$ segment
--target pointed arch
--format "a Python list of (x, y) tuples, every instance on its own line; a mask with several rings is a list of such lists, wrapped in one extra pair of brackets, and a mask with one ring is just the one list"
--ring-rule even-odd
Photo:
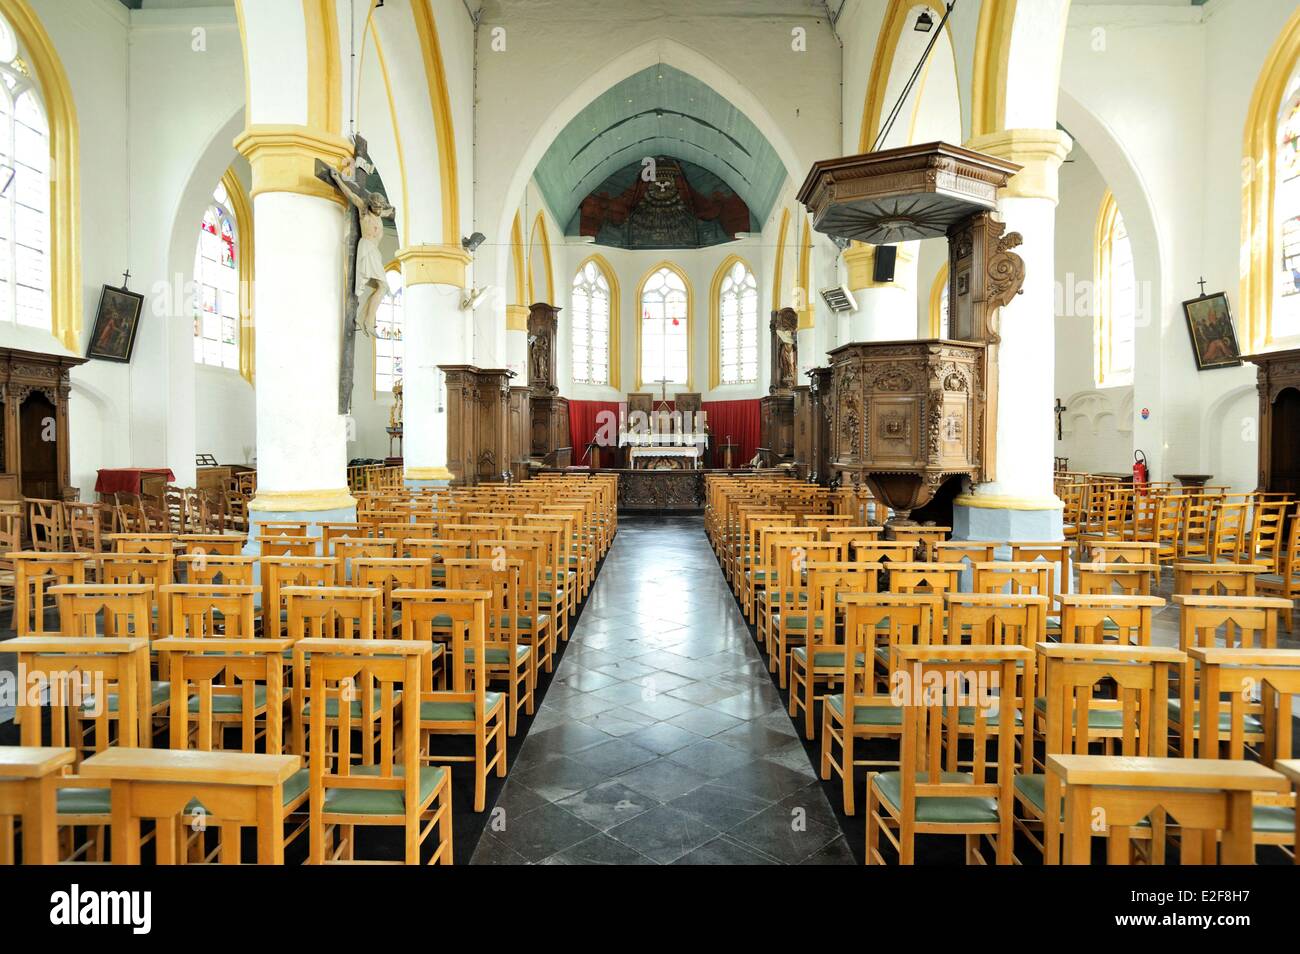
[[(730, 254), (716, 269), (711, 282), (709, 294), (710, 321), (709, 326), (710, 367), (709, 372), (709, 389), (715, 389), (721, 385), (721, 338), (722, 334), (721, 317), (721, 298), (722, 286), (730, 270), (737, 264), (741, 264), (757, 282), (756, 274), (747, 260), (737, 254)], [(756, 338), (759, 330), (756, 314), (756, 326), (754, 330)]]
[(784, 255), (790, 216), (789, 207), (783, 209), (780, 224), (778, 230), (774, 261), (773, 280), (771, 307), (773, 311), (781, 309)]
[(814, 307), (811, 286), (811, 255), (812, 249), (811, 230), (809, 221), (805, 215), (800, 246), (799, 259), (798, 286), (795, 294), (798, 316), (798, 329), (806, 329), (814, 327)]
[(1243, 176), (1242, 227), (1240, 266), (1240, 301), (1247, 351), (1267, 350), (1273, 343), (1272, 327), (1276, 246), (1275, 200), (1277, 160), (1277, 120), (1290, 79), (1300, 61), (1300, 10), (1296, 10), (1286, 23), (1267, 58), (1255, 85), (1245, 123), (1243, 149), (1243, 164), (1250, 174)]
[(642, 377), (643, 295), (646, 284), (655, 274), (664, 269), (671, 271), (682, 281), (686, 291), (687, 379), (685, 388), (689, 391), (693, 390), (694, 372), (694, 295), (693, 286), (686, 272), (679, 266), (669, 260), (662, 260), (654, 265), (645, 272), (638, 283), (634, 302), (636, 329), (636, 389), (640, 390), (651, 382), (644, 381)]
[(1005, 127), (1006, 105), (1007, 71), (1017, 0), (999, 0), (981, 4), (977, 28), (972, 81), (971, 138), (999, 131)]
[(516, 211), (511, 229), (511, 261), (514, 271), (514, 299), (512, 303), (519, 306), (527, 306), (530, 302), (526, 301), (527, 291), (527, 280), (524, 257), (524, 244), (522, 234), (522, 226), (520, 214)]
[(342, 113), (342, 70), (337, 11), (333, 0), (302, 0), (302, 4), (306, 33), (308, 110), (308, 126), (337, 135), (341, 133)]
[(239, 370), (242, 377), (251, 385), (255, 383), (255, 331), (253, 310), (254, 266), (254, 227), (252, 205), (242, 183), (232, 167), (227, 169), (221, 180), (229, 201), (231, 212), (235, 219), (238, 242), (238, 253), (237, 264), (239, 275), (238, 309), (240, 318), (239, 331)]
[(527, 258), (527, 288), (530, 305), (538, 301), (537, 293), (540, 287), (535, 279), (533, 267), (534, 258), (533, 253), (539, 239), (545, 267), (545, 277), (547, 292), (546, 303), (554, 305), (556, 300), (553, 276), (553, 267), (550, 243), (543, 212), (539, 211), (535, 219), (531, 230)]
[(438, 155), (443, 223), (443, 243), (459, 248), (461, 239), (459, 211), (459, 191), (454, 126), (451, 112), (449, 92), (436, 24), (430, 3), (425, 0), (414, 0), (411, 5), (421, 49), (432, 108)]
[(50, 260), (51, 332), (68, 350), (79, 353), (81, 348), (82, 303), (80, 236), (79, 132), (74, 97), (60, 58), (42, 23), (25, 0), (0, 0), (0, 11), (14, 30), (23, 50), (27, 53), (38, 82), (48, 124), (51, 161), (49, 176), (50, 197), (49, 236)]
[[(859, 152), (867, 152), (875, 140), (885, 113), (887, 96), (900, 41), (907, 30), (912, 13), (921, 8), (928, 9), (937, 22), (943, 15), (943, 4), (918, 0), (890, 0), (876, 42), (859, 129)], [(951, 21), (944, 24), (949, 47), (953, 49)], [(914, 106), (911, 122), (915, 126), (916, 111)], [(919, 88), (913, 101), (920, 103)], [(925, 72), (927, 76), (932, 59), (927, 62)]]
[(929, 338), (943, 338), (943, 327), (944, 290), (947, 286), (949, 277), (949, 264), (945, 261), (941, 265), (931, 286), (929, 298)]
[(575, 277), (583, 271), (588, 263), (594, 264), (604, 277), (609, 289), (608, 369), (608, 386), (617, 389), (621, 388), (621, 340), (620, 329), (622, 316), (621, 307), (621, 292), (616, 271), (604, 256), (598, 253), (593, 253), (579, 263), (573, 271)]

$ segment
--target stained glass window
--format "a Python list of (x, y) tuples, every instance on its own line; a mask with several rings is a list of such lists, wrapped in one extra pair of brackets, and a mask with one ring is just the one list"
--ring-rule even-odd
[(595, 262), (588, 261), (574, 277), (571, 294), (572, 316), (572, 379), (576, 383), (606, 386), (609, 382), (609, 348), (611, 313), (611, 299), (609, 282), (601, 269)]
[(223, 185), (218, 184), (212, 200), (201, 221), (194, 271), (195, 290), (194, 301), (194, 360), (198, 363), (239, 370), (239, 304), (238, 237), (233, 215), (229, 207), (229, 198)]
[(687, 385), (689, 381), (689, 301), (686, 286), (681, 276), (672, 268), (664, 266), (651, 275), (643, 284), (641, 299), (641, 356), (640, 379), (643, 386), (650, 387), (666, 380), (669, 385)]
[(1279, 115), (1278, 174), (1275, 194), (1274, 221), (1278, 230), (1276, 245), (1279, 272), (1274, 281), (1274, 303), (1272, 321), (1272, 338), (1277, 339), (1300, 335), (1300, 75), (1292, 79), (1290, 92)]
[(388, 289), (379, 307), (375, 321), (375, 392), (391, 392), (395, 382), (403, 378), (403, 323), (404, 317), (403, 296), (404, 284), (400, 272), (395, 270), (387, 272)]
[(758, 378), (758, 291), (754, 275), (744, 263), (737, 261), (732, 265), (722, 283), (720, 290), (719, 315), (719, 381), (724, 385), (754, 383)]
[(44, 109), (30, 69), (19, 48), (15, 33), (7, 22), (0, 18), (0, 320), (49, 330), (51, 318), (49, 266), (49, 135)]

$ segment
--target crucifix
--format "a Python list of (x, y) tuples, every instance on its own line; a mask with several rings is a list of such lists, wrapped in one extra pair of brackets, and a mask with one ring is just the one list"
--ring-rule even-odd
[(1197, 282), (1200, 287), (1201, 298), (1205, 296), (1205, 291), (1206, 281), (1201, 277)]
[(1056, 417), (1056, 440), (1062, 440), (1062, 419), (1063, 413), (1069, 408), (1062, 403), (1059, 397), (1056, 397), (1054, 410)]
[(348, 414), (352, 401), (355, 355), (355, 335), (359, 323), (365, 335), (373, 334), (374, 317), (383, 298), (387, 280), (378, 245), (383, 229), (383, 219), (392, 217), (394, 211), (381, 192), (369, 192), (365, 186), (366, 178), (373, 168), (364, 137), (355, 134), (352, 138), (354, 154), (341, 173), (318, 159), (315, 163), (315, 176), (339, 191), (347, 201), (349, 211), (344, 273), (348, 278), (348, 286), (345, 294), (340, 356), (338, 414)]
[(128, 282), (131, 275), (129, 268), (123, 273), (123, 283), (120, 290), (124, 291), (128, 290)]

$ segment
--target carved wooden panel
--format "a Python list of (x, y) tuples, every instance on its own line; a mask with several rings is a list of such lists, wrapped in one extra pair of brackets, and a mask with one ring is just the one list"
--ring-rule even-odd
[(528, 373), (528, 386), (534, 395), (558, 395), (555, 370), (558, 316), (560, 309), (546, 303), (539, 302), (531, 305), (527, 321)]
[(809, 374), (810, 415), (812, 419), (810, 449), (809, 478), (820, 485), (828, 483), (830, 476), (828, 464), (831, 447), (833, 400), (832, 389), (832, 369), (828, 367), (812, 369)]
[(0, 437), (0, 472), (11, 476), (12, 482), (24, 496), (59, 499), (75, 499), (78, 491), (70, 485), (70, 430), (68, 412), (70, 389), (70, 369), (85, 363), (86, 359), (0, 348), (0, 396), (3, 400), (3, 433)]
[(813, 436), (816, 426), (814, 416), (815, 412), (812, 395), (808, 385), (799, 385), (794, 388), (793, 400), (794, 456), (796, 474), (801, 479), (807, 479), (813, 470), (814, 441)]
[(1257, 366), (1257, 388), (1259, 401), (1258, 454), (1258, 491), (1300, 493), (1300, 442), (1297, 438), (1296, 429), (1300, 410), (1300, 348), (1243, 357)]
[(446, 374), (447, 390), (448, 466), (455, 483), (465, 485), (504, 480), (510, 465), (510, 382), (511, 373), (503, 369), (481, 369), (468, 365), (444, 365), (439, 368)]
[(794, 399), (792, 393), (766, 396), (760, 399), (760, 445), (770, 450), (772, 456), (771, 465), (793, 462), (794, 458)]
[(531, 413), (530, 388), (521, 386), (512, 386), (509, 390), (509, 459), (511, 473), (515, 479), (521, 479), (526, 476), (531, 449)]
[[(531, 399), (531, 457), (552, 463), (558, 451), (570, 447), (569, 412), (567, 399), (558, 396), (542, 397), (534, 395)], [(581, 457), (582, 449), (574, 449), (574, 456)]]

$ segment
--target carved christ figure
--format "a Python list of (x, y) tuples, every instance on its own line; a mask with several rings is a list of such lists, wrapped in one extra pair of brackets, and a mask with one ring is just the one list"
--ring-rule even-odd
[(795, 341), (794, 331), (778, 328), (776, 333), (780, 342), (779, 349), (780, 387), (793, 387), (797, 380)]
[(377, 312), (386, 291), (387, 279), (379, 244), (383, 233), (383, 218), (392, 216), (394, 211), (381, 192), (368, 193), (347, 180), (336, 170), (330, 169), (332, 180), (359, 212), (360, 234), (355, 255), (355, 291), (358, 301), (357, 325), (363, 334), (373, 337)]

